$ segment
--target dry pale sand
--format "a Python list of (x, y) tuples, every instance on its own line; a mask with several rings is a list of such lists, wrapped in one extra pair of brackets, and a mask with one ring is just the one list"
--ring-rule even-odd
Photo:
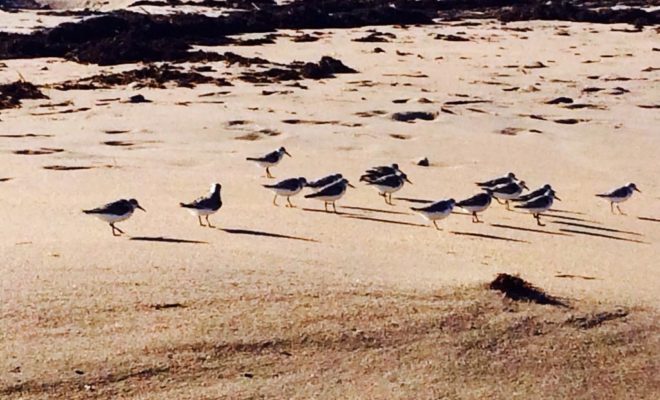
[[(627, 33), (610, 31), (611, 26), (541, 22), (509, 25), (532, 28), (526, 32), (503, 30), (496, 21), (474, 27), (431, 26), (406, 29), (377, 28), (397, 35), (391, 43), (358, 43), (350, 40), (364, 35), (367, 29), (325, 31), (317, 43), (295, 43), (283, 36), (273, 46), (212, 48), (281, 62), (314, 61), (327, 54), (360, 71), (332, 79), (302, 82), (307, 90), (278, 85), (256, 86), (233, 79), (234, 86), (134, 90), (130, 88), (90, 91), (45, 91), (50, 100), (25, 101), (22, 108), (0, 112), (1, 178), (13, 178), (0, 184), (1, 317), (0, 382), (3, 386), (75, 378), (74, 369), (107, 373), (150, 358), (151, 349), (215, 337), (215, 327), (236, 339), (268, 331), (267, 320), (277, 320), (281, 330), (300, 304), (277, 308), (278, 300), (301, 293), (314, 299), (328, 294), (330, 308), (343, 287), (413, 295), (444, 294), (454, 286), (486, 282), (499, 272), (516, 273), (556, 295), (583, 302), (655, 309), (660, 305), (658, 265), (660, 242), (659, 113), (639, 105), (658, 105), (660, 72), (642, 70), (660, 65), (656, 32)], [(436, 231), (410, 210), (410, 199), (465, 198), (477, 192), (473, 182), (513, 170), (533, 187), (551, 182), (562, 199), (541, 229), (529, 215), (507, 211), (497, 204), (484, 214), (485, 224), (472, 224), (468, 215), (454, 215), (440, 223), (444, 231)], [(293, 156), (272, 171), (279, 178), (342, 172), (357, 185), (338, 203), (340, 215), (326, 214), (318, 202), (293, 197), (296, 209), (272, 206), (263, 172), (244, 160), (284, 145)], [(34, 84), (54, 83), (107, 71), (127, 70), (136, 66), (101, 67), (80, 65), (55, 59), (9, 60), (0, 71), (0, 82), (16, 81), (18, 73)], [(387, 206), (374, 190), (356, 182), (365, 168), (397, 161), (413, 182), (395, 195), (395, 207)], [(119, 225), (129, 236), (114, 238), (108, 226), (80, 211), (128, 195), (137, 198), (147, 211)], [(213, 181), (222, 183), (224, 207), (212, 220), (219, 229), (204, 229), (177, 204), (200, 196)], [(633, 180), (643, 192), (621, 206), (629, 216), (610, 215), (609, 205), (593, 194)], [(438, 111), (435, 121), (395, 122), (389, 116), (398, 111)], [(600, 109), (571, 109), (543, 102), (563, 95)], [(465, 31), (471, 42), (435, 41), (434, 34)], [(100, 99), (126, 98), (139, 92), (153, 103), (135, 104)], [(240, 69), (211, 62), (218, 76), (233, 77)], [(157, 312), (149, 305), (180, 303), (188, 308)], [(470, 99), (488, 100), (479, 104), (446, 107), (444, 102)], [(14, 150), (62, 149), (42, 155), (18, 155)], [(263, 129), (278, 131), (277, 137), (257, 133), (255, 141), (240, 138)], [(45, 166), (92, 167), (84, 170), (57, 171)], [(427, 169), (413, 164), (423, 155), (433, 162)], [(237, 393), (244, 387), (229, 385), (214, 393)], [(581, 120), (571, 125), (553, 122), (567, 117)], [(43, 107), (70, 100), (68, 107)], [(367, 117), (357, 114), (378, 110), (385, 112)], [(264, 97), (262, 90), (287, 91)], [(604, 90), (585, 94), (585, 87), (598, 87)], [(524, 68), (540, 61), (547, 68)], [(120, 141), (128, 146), (106, 145), (107, 141)], [(618, 86), (630, 92), (610, 94)], [(63, 109), (90, 109), (59, 114)]]

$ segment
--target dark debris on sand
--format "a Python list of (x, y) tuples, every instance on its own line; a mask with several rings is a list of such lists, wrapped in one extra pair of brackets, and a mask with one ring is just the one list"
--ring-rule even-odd
[(37, 87), (31, 83), (22, 81), (16, 81), (16, 82), (0, 85), (0, 109), (15, 108), (20, 107), (22, 99), (48, 99), (48, 97), (41, 92), (38, 87)]
[(518, 301), (527, 301), (547, 305), (554, 305), (567, 307), (566, 303), (555, 297), (548, 294), (519, 277), (504, 273), (500, 273), (496, 277), (489, 285), (490, 289), (502, 292), (506, 298)]

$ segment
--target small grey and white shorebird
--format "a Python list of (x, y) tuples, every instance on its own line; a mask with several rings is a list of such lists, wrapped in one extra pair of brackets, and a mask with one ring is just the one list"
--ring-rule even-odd
[(516, 202), (525, 202), (544, 195), (548, 192), (553, 190), (553, 189), (550, 184), (546, 184), (546, 185), (527, 194), (519, 196), (518, 198), (512, 199), (511, 200), (511, 201)]
[(335, 182), (330, 185), (325, 187), (317, 192), (306, 195), (305, 194), (305, 198), (308, 198), (320, 200), (324, 202), (325, 211), (328, 212), (328, 204), (332, 204), (333, 209), (336, 214), (337, 212), (335, 202), (343, 197), (348, 187), (354, 188), (354, 186), (350, 184), (348, 180), (344, 178), (340, 180)]
[(405, 182), (412, 184), (412, 182), (407, 178), (406, 174), (400, 172), (396, 174), (388, 175), (382, 177), (366, 183), (369, 185), (371, 185), (377, 189), (380, 195), (384, 197), (386, 204), (393, 205), (392, 200), (392, 193), (399, 191), (403, 187)]
[(278, 206), (276, 201), (278, 196), (286, 197), (287, 201), (286, 207), (294, 207), (289, 198), (297, 194), (306, 186), (307, 182), (303, 176), (298, 178), (292, 178), (284, 180), (272, 185), (263, 185), (263, 187), (269, 189), (275, 193), (273, 200), (273, 205)]
[(545, 224), (542, 224), (540, 220), (540, 214), (548, 210), (552, 207), (554, 199), (555, 200), (561, 201), (553, 190), (549, 190), (543, 195), (530, 200), (522, 204), (514, 206), (517, 208), (519, 208), (531, 213), (536, 220), (539, 226), (545, 226)]
[(472, 223), (479, 223), (483, 222), (479, 218), (477, 213), (485, 211), (490, 205), (492, 201), (492, 193), (489, 189), (485, 189), (485, 192), (480, 193), (473, 196), (469, 198), (456, 203), (456, 207), (457, 206), (471, 213), (472, 215)]
[(518, 180), (513, 172), (509, 172), (507, 175), (486, 181), (480, 182), (476, 182), (476, 185), (485, 188), (493, 188), (497, 186), (507, 184), (514, 183)]
[(360, 182), (372, 182), (382, 177), (390, 175), (403, 174), (403, 171), (399, 170), (399, 166), (396, 162), (388, 166), (381, 166), (373, 167), (365, 171), (365, 172), (360, 178)]
[(316, 192), (331, 184), (332, 184), (344, 178), (343, 177), (342, 174), (338, 173), (336, 174), (332, 174), (310, 182), (307, 182), (306, 186)]
[(111, 227), (113, 236), (119, 236), (125, 232), (115, 226), (115, 223), (123, 221), (131, 217), (136, 208), (146, 212), (139, 204), (136, 199), (122, 199), (117, 201), (109, 203), (103, 206), (94, 209), (82, 210), (86, 214), (93, 215), (99, 219), (108, 223)]
[(410, 209), (422, 215), (426, 219), (432, 222), (437, 230), (441, 230), (440, 229), (437, 224), (437, 221), (448, 217), (451, 213), (456, 203), (454, 199), (450, 199), (446, 200), (441, 200), (424, 207), (413, 207)]
[(284, 155), (292, 157), (287, 151), (284, 147), (280, 147), (279, 149), (269, 153), (261, 157), (247, 157), (246, 160), (255, 162), (261, 167), (266, 169), (266, 173), (268, 178), (274, 178), (271, 174), (269, 169), (272, 167), (277, 165), (282, 159)]
[(202, 221), (202, 216), (204, 216), (209, 227), (214, 228), (214, 227), (209, 220), (209, 216), (217, 212), (222, 207), (221, 192), (221, 186), (218, 182), (211, 185), (209, 193), (189, 203), (180, 203), (180, 206), (188, 210), (193, 215), (198, 217), (199, 225), (201, 226), (205, 226)]
[(496, 198), (499, 203), (502, 204), (501, 200), (503, 200), (507, 210), (510, 210), (510, 200), (518, 198), (525, 189), (529, 190), (524, 181), (519, 181), (497, 186), (491, 189), (494, 198)]
[(604, 198), (610, 201), (611, 211), (614, 215), (614, 209), (615, 205), (621, 215), (627, 215), (620, 210), (619, 204), (629, 199), (633, 195), (634, 191), (641, 192), (634, 183), (629, 183), (622, 187), (613, 190), (609, 192), (595, 195), (598, 197)]

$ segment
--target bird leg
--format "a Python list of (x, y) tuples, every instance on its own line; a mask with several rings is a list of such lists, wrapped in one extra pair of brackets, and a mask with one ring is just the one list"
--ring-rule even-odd
[(392, 201), (392, 193), (389, 193), (389, 203), (390, 205), (394, 205)]
[(275, 177), (270, 173), (269, 168), (270, 167), (266, 167), (266, 170), (267, 178), (273, 179)]
[(610, 203), (611, 207), (611, 213), (614, 214), (615, 214), (614, 209), (614, 202), (612, 202)]
[(389, 205), (390, 203), (389, 204), (387, 193), (382, 193), (383, 198), (384, 196), (385, 203)]
[(287, 201), (288, 205), (287, 206), (291, 208), (295, 208), (295, 206), (291, 203), (290, 198), (291, 197), (287, 197)]
[(437, 222), (438, 221), (434, 220), (432, 221), (437, 231), (438, 230), (442, 230), (438, 227), (437, 223)]
[(480, 223), (483, 221), (479, 220), (478, 216), (476, 212), (473, 212), (473, 223)]
[(545, 224), (541, 223), (540, 218), (540, 214), (536, 213), (538, 214), (533, 214), (534, 217), (537, 221), (537, 225), (540, 226), (545, 226)]
[(337, 214), (337, 211), (335, 202), (333, 200), (332, 204), (334, 212), (335, 213)]
[(505, 209), (510, 211), (510, 205), (509, 200), (506, 200), (505, 205), (506, 207), (507, 208)]
[(626, 215), (620, 208), (618, 204), (617, 203), (616, 207), (620, 214), (621, 215)]
[(201, 216), (198, 215), (198, 219), (200, 226), (205, 227), (205, 226), (202, 221)]
[(274, 197), (273, 202), (274, 205), (277, 206), (278, 206), (277, 202), (276, 201), (277, 197), (277, 193)]
[(216, 227), (212, 225), (209, 220), (209, 215), (206, 215), (205, 218), (207, 222), (208, 226), (208, 227), (213, 228), (214, 228)]
[(495, 197), (494, 197), (496, 201), (500, 204), (506, 204), (502, 202), (499, 198)]
[[(125, 232), (115, 226), (114, 223), (110, 223), (110, 225), (112, 229), (113, 236), (119, 236)], [(116, 231), (120, 233), (120, 235), (118, 235), (114, 232)]]

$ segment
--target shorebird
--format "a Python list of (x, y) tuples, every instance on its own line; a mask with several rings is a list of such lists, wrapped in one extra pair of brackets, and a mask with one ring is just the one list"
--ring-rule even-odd
[(442, 200), (435, 202), (428, 206), (416, 208), (415, 206), (410, 209), (422, 215), (426, 219), (433, 222), (434, 225), (437, 230), (441, 230), (440, 229), (437, 224), (437, 221), (448, 217), (451, 213), (456, 203), (454, 199), (450, 199), (446, 200)]
[(342, 174), (338, 173), (336, 174), (332, 174), (316, 180), (314, 181), (308, 182), (306, 186), (310, 188), (315, 192), (316, 192), (333, 183), (343, 178)]
[(511, 183), (515, 183), (518, 180), (514, 173), (510, 172), (507, 175), (490, 180), (482, 182), (476, 182), (476, 185), (485, 188), (493, 188), (497, 186)]
[(292, 157), (287, 151), (284, 147), (280, 147), (279, 149), (269, 153), (261, 157), (247, 157), (246, 160), (255, 162), (261, 167), (266, 169), (266, 173), (268, 178), (274, 178), (271, 174), (269, 168), (274, 166), (278, 164), (282, 159), (284, 155)]
[(210, 223), (209, 218), (210, 215), (215, 213), (222, 207), (221, 192), (221, 186), (218, 182), (211, 185), (209, 193), (189, 203), (180, 203), (180, 206), (187, 209), (192, 215), (197, 216), (200, 226), (207, 226), (203, 224), (201, 216), (205, 216), (208, 227), (214, 228), (214, 226)]
[(369, 185), (372, 185), (378, 190), (380, 195), (384, 197), (386, 204), (393, 205), (392, 200), (392, 193), (393, 193), (399, 190), (403, 187), (405, 182), (412, 183), (403, 172), (397, 174), (387, 175), (366, 183)]
[[(119, 236), (125, 232), (113, 225), (118, 222), (123, 221), (131, 217), (136, 208), (146, 212), (139, 204), (136, 199), (123, 199), (109, 203), (103, 206), (96, 208), (82, 211), (86, 214), (93, 215), (99, 219), (108, 223), (111, 227), (113, 236)], [(115, 233), (119, 231), (119, 235)]]
[(305, 198), (311, 198), (320, 200), (324, 202), (325, 211), (328, 212), (328, 208), (327, 207), (329, 203), (332, 204), (334, 212), (337, 213), (335, 202), (341, 198), (345, 194), (347, 186), (353, 188), (355, 187), (349, 183), (347, 179), (343, 178), (330, 185), (325, 187), (319, 191), (311, 194), (305, 195)]
[(492, 191), (486, 188), (486, 191), (475, 195), (469, 198), (456, 203), (456, 207), (457, 206), (464, 209), (472, 214), (472, 223), (479, 223), (483, 222), (479, 220), (477, 213), (485, 211), (490, 205), (492, 201)]
[(501, 204), (503, 203), (499, 200), (505, 200), (506, 209), (510, 211), (509, 201), (513, 199), (518, 198), (524, 189), (528, 189), (524, 181), (517, 182), (513, 182), (495, 187), (491, 189), (493, 195), (497, 200)]
[(536, 221), (539, 226), (545, 226), (545, 224), (542, 224), (540, 220), (540, 214), (550, 209), (552, 207), (554, 199), (561, 201), (553, 190), (549, 190), (544, 195), (535, 198), (520, 205), (517, 205), (514, 207), (522, 209), (532, 214)]
[(623, 213), (618, 204), (627, 200), (631, 197), (634, 191), (641, 192), (634, 183), (629, 183), (629, 184), (606, 193), (595, 195), (598, 197), (604, 198), (610, 201), (611, 207), (611, 211), (614, 215), (614, 209), (615, 203), (617, 209), (622, 216), (627, 214)]
[(287, 197), (287, 207), (296, 207), (290, 202), (290, 197), (297, 194), (306, 186), (307, 182), (303, 176), (298, 178), (293, 178), (284, 180), (272, 185), (262, 185), (266, 188), (272, 190), (275, 194), (273, 201), (274, 206), (278, 206), (276, 200), (278, 196)]
[(379, 166), (371, 168), (365, 171), (365, 173), (360, 177), (360, 181), (367, 182), (372, 182), (382, 177), (390, 175), (403, 174), (403, 173), (399, 168), (398, 164), (394, 163), (389, 166)]
[(551, 186), (552, 185), (547, 184), (542, 187), (525, 195), (524, 195), (517, 197), (519, 198), (511, 199), (511, 201), (518, 202), (525, 202), (541, 196), (546, 194), (548, 191), (552, 191), (553, 190)]

